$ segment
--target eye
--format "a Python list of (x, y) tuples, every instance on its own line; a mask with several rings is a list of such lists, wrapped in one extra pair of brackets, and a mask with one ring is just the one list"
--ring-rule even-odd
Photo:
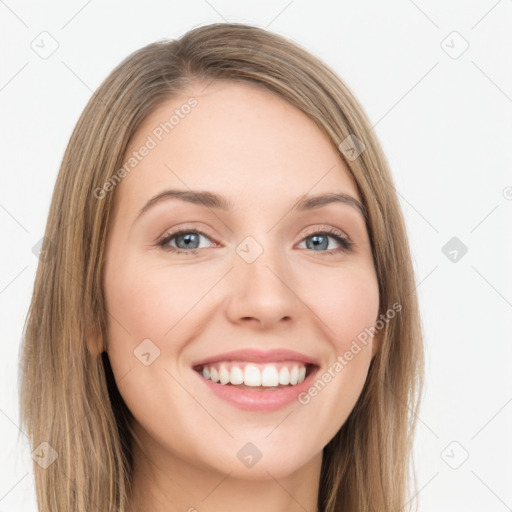
[[(305, 241), (307, 248), (316, 252), (324, 252), (328, 255), (337, 254), (341, 252), (347, 253), (351, 251), (354, 244), (339, 230), (335, 228), (329, 228), (321, 231), (317, 229), (312, 231), (303, 239), (301, 243)], [(210, 235), (199, 229), (184, 229), (167, 234), (156, 244), (168, 252), (179, 254), (195, 255), (199, 253), (199, 249), (205, 248), (199, 246), (201, 237), (204, 237), (210, 240)], [(315, 249), (326, 249), (329, 245), (329, 239), (334, 239), (338, 243), (340, 247), (326, 251), (319, 251)], [(174, 240), (177, 247), (170, 244)], [(308, 239), (311, 239), (311, 243), (307, 243)]]
[[(328, 255), (333, 255), (342, 252), (348, 253), (352, 250), (354, 243), (349, 240), (341, 231), (335, 228), (329, 228), (322, 231), (314, 230), (308, 234), (303, 240), (306, 244), (307, 249), (311, 249), (315, 252), (324, 252)], [(315, 248), (326, 249), (329, 245), (329, 239), (335, 239), (341, 247), (327, 251), (320, 251), (314, 250)], [(311, 240), (310, 244), (307, 240)]]
[[(206, 233), (198, 229), (190, 229), (186, 230), (182, 230), (172, 233), (166, 235), (157, 245), (167, 251), (180, 254), (196, 255), (201, 247), (197, 246), (202, 236), (209, 239), (209, 235)], [(178, 246), (178, 248), (168, 244), (175, 239)]]

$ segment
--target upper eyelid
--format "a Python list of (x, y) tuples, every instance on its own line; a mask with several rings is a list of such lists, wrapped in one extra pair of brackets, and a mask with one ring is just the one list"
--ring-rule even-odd
[[(170, 230), (166, 230), (163, 234), (158, 237), (158, 241), (169, 236), (173, 236), (189, 232), (196, 232), (213, 238), (217, 237), (206, 228), (193, 226), (185, 226), (181, 228), (178, 228), (174, 231)], [(311, 233), (313, 234), (322, 232), (329, 234), (338, 234), (350, 240), (350, 236), (343, 230), (334, 226), (324, 225), (324, 227), (316, 225), (305, 227), (305, 232), (308, 237)], [(333, 231), (337, 233), (331, 233), (330, 231)]]
[(327, 234), (331, 236), (339, 236), (346, 239), (346, 240), (351, 241), (350, 236), (343, 230), (339, 228), (332, 226), (324, 227), (324, 228), (316, 226), (311, 227), (306, 229), (305, 236), (310, 236), (313, 234), (320, 233)]
[(181, 234), (185, 234), (191, 232), (196, 232), (201, 235), (213, 239), (214, 242), (216, 237), (207, 230), (208, 229), (194, 227), (190, 227), (184, 226), (186, 227), (176, 229), (175, 231), (168, 230), (164, 232), (164, 234), (158, 237), (157, 242), (159, 243), (164, 240), (173, 238)]

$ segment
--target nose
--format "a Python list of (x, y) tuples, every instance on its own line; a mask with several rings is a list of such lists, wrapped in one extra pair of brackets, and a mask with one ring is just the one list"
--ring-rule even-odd
[(295, 293), (293, 273), (276, 251), (272, 253), (265, 249), (261, 255), (254, 261), (249, 263), (235, 254), (234, 267), (228, 285), (229, 298), (227, 308), (227, 314), (230, 320), (235, 323), (251, 323), (258, 324), (262, 328), (270, 328), (280, 322), (290, 322), (297, 316), (302, 303)]

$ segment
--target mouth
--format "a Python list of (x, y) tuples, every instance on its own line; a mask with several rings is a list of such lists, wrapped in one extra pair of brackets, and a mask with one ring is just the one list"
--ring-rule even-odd
[(193, 369), (205, 380), (224, 386), (231, 386), (241, 390), (256, 391), (273, 391), (278, 389), (294, 387), (305, 381), (319, 366), (313, 364), (290, 360), (266, 363), (257, 363), (246, 361), (221, 361), (213, 363), (196, 365)]
[(229, 361), (198, 365), (192, 367), (200, 382), (201, 388), (208, 398), (214, 400), (218, 399), (222, 402), (241, 410), (262, 413), (268, 413), (280, 410), (293, 405), (304, 407), (299, 397), (305, 394), (312, 384), (316, 373), (321, 369), (318, 365), (296, 361), (287, 361), (276, 363), (259, 363), (236, 361)]

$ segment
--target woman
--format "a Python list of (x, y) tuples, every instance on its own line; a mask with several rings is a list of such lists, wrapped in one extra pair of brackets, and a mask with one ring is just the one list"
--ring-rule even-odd
[(387, 163), (362, 108), (342, 81), (323, 63), (290, 40), (250, 25), (221, 23), (195, 28), (178, 40), (153, 43), (133, 53), (111, 73), (90, 100), (76, 126), (64, 156), (53, 197), (24, 338), (22, 358), (21, 412), (32, 444), (39, 511), (234, 510), (397, 511), (408, 504), (408, 467), (423, 376), (422, 336), (410, 254), (402, 215)]

